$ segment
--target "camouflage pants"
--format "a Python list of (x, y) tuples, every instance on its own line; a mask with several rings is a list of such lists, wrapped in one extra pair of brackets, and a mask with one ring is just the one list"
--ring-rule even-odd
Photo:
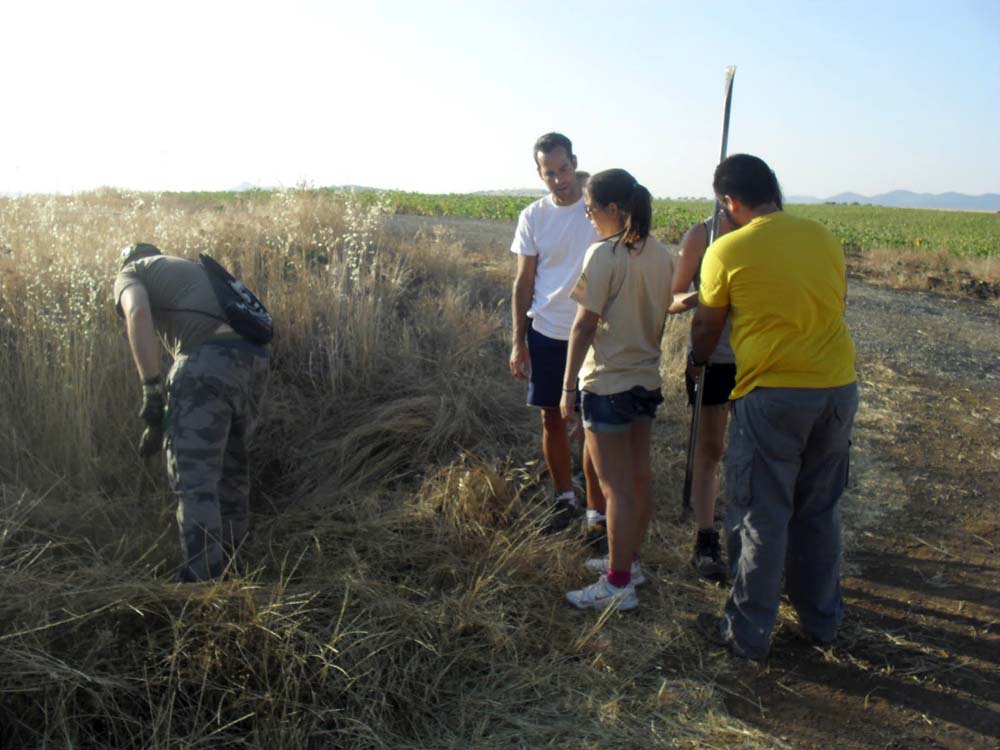
[(178, 501), (177, 516), (184, 562), (178, 576), (181, 581), (200, 581), (220, 576), (230, 555), (248, 531), (249, 501), (249, 469), (247, 447), (255, 426), (268, 370), (268, 353), (266, 349), (238, 339), (229, 341), (206, 343), (194, 352), (176, 359), (167, 379), (168, 421), (166, 435), (167, 470), (170, 486)]

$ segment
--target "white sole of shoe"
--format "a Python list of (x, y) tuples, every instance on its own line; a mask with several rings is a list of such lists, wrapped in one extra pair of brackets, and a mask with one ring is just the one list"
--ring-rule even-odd
[(590, 609), (603, 610), (609, 607), (618, 610), (631, 610), (638, 606), (638, 600), (634, 593), (630, 596), (626, 594), (610, 597), (597, 601), (581, 601), (578, 595), (582, 592), (576, 591), (572, 591), (566, 593), (566, 598), (569, 603), (576, 608), (582, 610)]

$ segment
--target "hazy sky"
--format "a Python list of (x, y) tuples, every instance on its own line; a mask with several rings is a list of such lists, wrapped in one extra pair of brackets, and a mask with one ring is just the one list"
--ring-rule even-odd
[(142, 189), (227, 189), (237, 185), (354, 184), (442, 193), (539, 186), (530, 147), (539, 133), (560, 129), (572, 138), (583, 169), (628, 168), (658, 196), (708, 195), (719, 148), (724, 66), (737, 65), (729, 150), (756, 153), (772, 164), (787, 194), (824, 197), (850, 189), (867, 195), (899, 188), (930, 192), (1000, 193), (1000, 2), (993, 0), (942, 2), (667, 2), (359, 0), (328, 2), (197, 0), (56, 2), (3, 0), (0, 10), (0, 98), (0, 191), (77, 191), (104, 185)]

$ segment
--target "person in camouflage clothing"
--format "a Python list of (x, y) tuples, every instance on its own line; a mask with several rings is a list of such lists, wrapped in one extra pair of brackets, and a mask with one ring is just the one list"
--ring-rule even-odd
[[(141, 456), (152, 456), (165, 446), (169, 484), (178, 501), (177, 514), (184, 560), (176, 579), (185, 583), (220, 577), (249, 529), (249, 468), (247, 448), (255, 426), (268, 372), (269, 350), (240, 336), (227, 324), (205, 269), (196, 262), (162, 254), (155, 246), (141, 243), (125, 248), (114, 286), (115, 309), (125, 320), (132, 354), (143, 383), (143, 403), (140, 416), (146, 424), (139, 446)], [(165, 383), (161, 376), (158, 336), (174, 359)]]

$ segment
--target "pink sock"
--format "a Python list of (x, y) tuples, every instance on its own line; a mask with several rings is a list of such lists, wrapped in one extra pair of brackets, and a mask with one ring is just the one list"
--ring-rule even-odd
[(607, 577), (610, 584), (618, 588), (622, 588), (628, 585), (631, 577), (630, 570), (621, 571), (613, 570), (609, 570)]

